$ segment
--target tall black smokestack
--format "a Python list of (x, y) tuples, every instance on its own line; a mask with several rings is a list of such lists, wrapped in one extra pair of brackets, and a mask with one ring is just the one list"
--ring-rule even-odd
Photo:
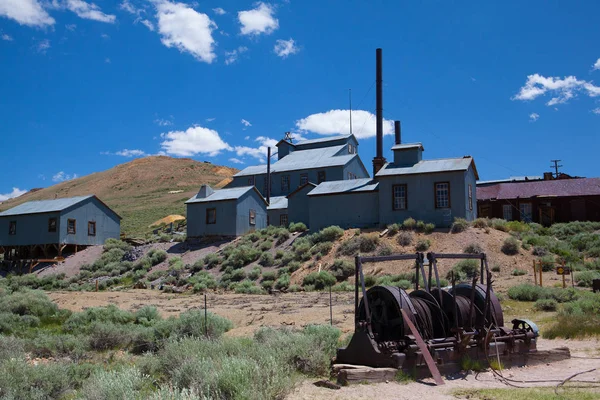
[(382, 84), (382, 49), (378, 48), (376, 51), (376, 156), (373, 160), (373, 176), (382, 168), (386, 161), (383, 155), (383, 107)]
[(401, 125), (400, 121), (394, 121), (395, 133), (395, 144), (397, 145), (401, 144)]

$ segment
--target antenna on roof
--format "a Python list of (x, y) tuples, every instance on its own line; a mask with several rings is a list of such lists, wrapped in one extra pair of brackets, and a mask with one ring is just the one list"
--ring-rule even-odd
[(561, 160), (552, 160), (550, 161), (555, 164), (552, 166), (551, 164), (551, 168), (555, 168), (555, 178), (558, 178), (559, 176), (559, 168), (563, 166), (558, 164)]
[(291, 132), (285, 132), (285, 135), (284, 140), (289, 141), (291, 143), (293, 143), (293, 138), (291, 134)]
[(350, 123), (350, 135), (352, 135), (352, 100), (351, 89), (349, 89), (349, 105)]

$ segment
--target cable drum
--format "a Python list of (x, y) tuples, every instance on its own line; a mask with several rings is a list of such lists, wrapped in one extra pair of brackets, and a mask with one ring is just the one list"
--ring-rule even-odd
[(410, 293), (409, 296), (415, 307), (416, 312), (417, 326), (420, 333), (423, 339), (445, 338), (449, 331), (447, 321), (448, 319), (441, 308), (436, 298), (431, 294), (423, 290), (418, 290)]
[[(375, 286), (367, 290), (366, 294), (371, 318), (371, 328), (375, 340), (379, 342), (396, 341), (402, 340), (404, 336), (410, 334), (410, 330), (404, 321), (400, 310), (404, 309), (409, 316), (414, 316), (415, 309), (409, 297), (405, 291), (397, 287), (389, 286)], [(364, 302), (362, 298), (359, 304), (359, 320), (366, 321), (366, 316)], [(416, 319), (411, 318), (412, 322), (416, 324)]]
[[(503, 313), (498, 299), (494, 292), (490, 290), (489, 308), (485, 317), (483, 315), (485, 309), (487, 286), (480, 284), (475, 285), (474, 307), (473, 308), (476, 320), (476, 324), (480, 326), (487, 326), (492, 325), (496, 327), (503, 327), (504, 325)], [(473, 291), (473, 287), (468, 284), (460, 284), (455, 286), (456, 297), (465, 296), (470, 303), (471, 292)], [(454, 294), (451, 288), (448, 293)]]

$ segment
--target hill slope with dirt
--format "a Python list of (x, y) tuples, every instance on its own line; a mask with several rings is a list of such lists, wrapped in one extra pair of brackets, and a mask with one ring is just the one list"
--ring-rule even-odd
[(42, 189), (29, 192), (17, 198), (9, 200), (0, 204), (0, 212), (28, 201), (51, 199), (94, 194), (122, 216), (121, 232), (130, 235), (138, 235), (148, 231), (150, 224), (171, 214), (185, 214), (184, 202), (196, 193), (201, 184), (209, 184), (215, 187), (224, 187), (238, 170), (234, 168), (219, 166), (186, 158), (174, 158), (163, 156), (152, 156), (137, 159), (114, 167), (108, 170), (91, 174), (83, 177), (61, 183)]

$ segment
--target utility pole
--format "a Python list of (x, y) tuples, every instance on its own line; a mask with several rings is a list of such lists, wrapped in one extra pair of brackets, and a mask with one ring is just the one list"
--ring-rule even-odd
[(551, 160), (552, 164), (553, 163), (555, 164), (550, 167), (555, 169), (555, 178), (558, 178), (559, 174), (559, 168), (563, 166), (558, 164), (561, 160)]

